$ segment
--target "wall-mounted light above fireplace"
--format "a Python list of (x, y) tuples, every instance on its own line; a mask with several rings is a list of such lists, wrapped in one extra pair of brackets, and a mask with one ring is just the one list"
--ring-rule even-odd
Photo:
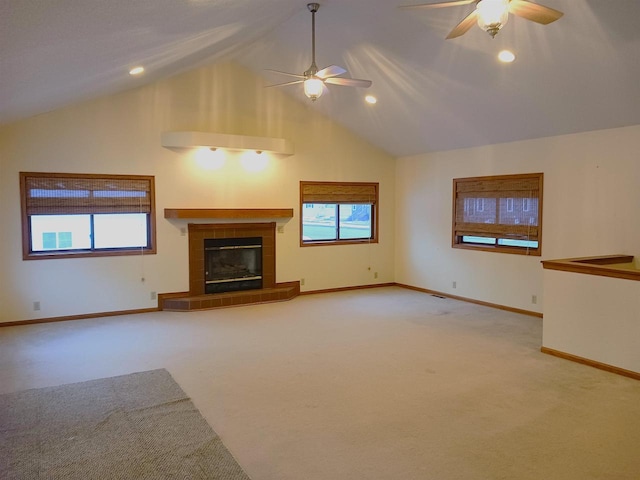
[(173, 132), (163, 132), (161, 136), (161, 143), (163, 147), (173, 149), (198, 149), (202, 148), (217, 149), (223, 149), (237, 151), (244, 151), (263, 152), (282, 155), (293, 155), (294, 151), (293, 142), (282, 138), (262, 137), (191, 131), (179, 131)]

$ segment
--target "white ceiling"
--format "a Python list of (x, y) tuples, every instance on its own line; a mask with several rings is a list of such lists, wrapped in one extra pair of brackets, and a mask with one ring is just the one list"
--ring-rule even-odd
[[(427, 10), (401, 10), (398, 5), (436, 2), (432, 0), (323, 0), (316, 18), (317, 67), (336, 64), (347, 68), (349, 76), (373, 80), (373, 86), (367, 90), (334, 86), (312, 106), (393, 155), (399, 156), (640, 124), (640, 0), (543, 0), (538, 2), (566, 13), (558, 22), (543, 26), (514, 16), (494, 40), (476, 27), (460, 38), (445, 41), (447, 33), (472, 10), (473, 5)], [(289, 78), (263, 71), (268, 68), (301, 74), (311, 63), (311, 16), (304, 0), (1, 0), (0, 5), (0, 123), (6, 123), (97, 96), (125, 90), (202, 65), (223, 60), (235, 60), (264, 78), (265, 85), (285, 81)], [(500, 64), (495, 57), (502, 48), (511, 48), (518, 57), (511, 65)], [(147, 68), (143, 78), (130, 78), (128, 69), (140, 63)], [(308, 103), (298, 85), (281, 88)], [(377, 95), (379, 102), (374, 107), (363, 102), (365, 93)]]

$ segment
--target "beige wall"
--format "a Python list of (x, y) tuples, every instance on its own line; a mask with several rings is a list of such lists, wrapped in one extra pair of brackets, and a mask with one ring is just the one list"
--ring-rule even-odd
[[(493, 303), (538, 312), (543, 312), (543, 274), (540, 259), (625, 253), (640, 256), (640, 187), (638, 183), (640, 176), (640, 126), (623, 128), (422, 155), (398, 159), (396, 163), (396, 282)], [(544, 201), (542, 257), (530, 257), (456, 249), (451, 248), (452, 178), (531, 172), (544, 172)], [(531, 295), (536, 295), (539, 303), (531, 304)], [(452, 281), (457, 281), (457, 289), (452, 288)]]
[[(258, 207), (295, 208), (294, 219), (279, 222), (285, 232), (277, 235), (277, 281), (305, 280), (304, 291), (397, 281), (401, 283), (526, 310), (543, 312), (542, 259), (624, 253), (640, 256), (640, 218), (638, 214), (640, 166), (640, 126), (631, 127), (394, 159), (314, 111), (314, 104), (300, 103), (276, 89), (264, 89), (262, 81), (238, 65), (223, 64), (203, 68), (148, 86), (48, 113), (0, 128), (0, 242), (1, 285), (0, 292), (0, 322), (153, 307), (149, 293), (188, 290), (187, 239), (179, 233), (188, 221), (165, 220), (161, 214), (166, 207), (254, 208)], [(21, 260), (18, 171), (155, 174), (158, 221), (158, 254), (148, 256), (28, 261)], [(543, 257), (496, 254), (451, 248), (451, 184), (453, 178), (544, 171)], [(302, 180), (353, 181), (379, 181), (381, 194), (380, 244), (332, 247), (299, 248), (298, 182)], [(160, 133), (169, 130), (194, 130), (288, 138), (295, 143), (296, 155), (271, 159), (263, 172), (243, 171), (237, 154), (232, 154), (223, 168), (209, 171), (198, 164), (192, 153), (168, 150), (160, 146)], [(41, 312), (32, 311), (33, 301), (41, 302)], [(536, 305), (531, 304), (531, 295), (539, 297)]]
[[(393, 282), (395, 160), (313, 110), (315, 105), (298, 102), (277, 89), (264, 89), (262, 80), (235, 64), (222, 64), (193, 71), (165, 81), (48, 113), (0, 128), (0, 202), (2, 285), (0, 292), (0, 322), (154, 307), (150, 292), (188, 291), (187, 238), (179, 233), (188, 222), (163, 219), (163, 208), (294, 208), (294, 219), (279, 222), (285, 232), (277, 235), (277, 282), (305, 279), (304, 291), (388, 282)], [(137, 174), (155, 175), (156, 187), (158, 254), (142, 256), (22, 261), (21, 246), (18, 171)], [(306, 248), (299, 248), (299, 180), (380, 182), (380, 244)], [(209, 171), (198, 164), (192, 152), (178, 152), (160, 147), (161, 131), (190, 130), (286, 138), (294, 142), (296, 154), (289, 157), (271, 157), (262, 172), (249, 172), (241, 167), (239, 154), (230, 154), (224, 167)], [(41, 311), (33, 312), (33, 301), (41, 302)]]

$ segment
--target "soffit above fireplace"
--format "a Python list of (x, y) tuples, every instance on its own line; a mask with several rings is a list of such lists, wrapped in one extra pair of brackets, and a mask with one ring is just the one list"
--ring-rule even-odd
[(260, 218), (293, 218), (293, 208), (269, 209), (219, 209), (197, 208), (187, 208), (183, 209), (173, 208), (164, 208), (164, 218), (171, 219), (193, 219), (212, 218), (225, 219), (233, 218), (237, 219)]
[(180, 131), (178, 132), (163, 132), (161, 138), (161, 143), (163, 147), (170, 148), (204, 148), (223, 149), (241, 151), (252, 151), (265, 152), (289, 156), (294, 154), (294, 147), (293, 142), (283, 138), (261, 137), (204, 132), (190, 131)]

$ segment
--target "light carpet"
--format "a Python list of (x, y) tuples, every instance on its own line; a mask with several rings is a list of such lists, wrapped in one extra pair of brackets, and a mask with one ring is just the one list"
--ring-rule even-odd
[(540, 353), (543, 320), (396, 287), (390, 287), (301, 296), (292, 301), (197, 312), (161, 312), (17, 327), (0, 328), (0, 394), (166, 367), (252, 480), (640, 480), (640, 381), (634, 380)]

